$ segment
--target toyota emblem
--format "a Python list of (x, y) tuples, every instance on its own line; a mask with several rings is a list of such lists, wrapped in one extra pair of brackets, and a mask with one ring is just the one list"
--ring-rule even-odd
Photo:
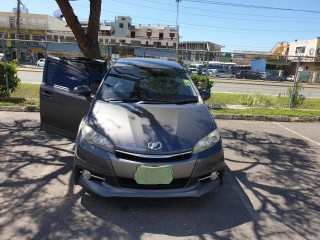
[(149, 142), (148, 144), (148, 148), (152, 150), (157, 150), (161, 149), (162, 145), (161, 142)]

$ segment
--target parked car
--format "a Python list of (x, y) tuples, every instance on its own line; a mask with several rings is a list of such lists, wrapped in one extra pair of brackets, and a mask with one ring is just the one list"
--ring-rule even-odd
[(258, 72), (250, 70), (243, 70), (239, 72), (236, 76), (237, 78), (246, 79), (258, 79), (259, 75), (258, 77)]
[[(73, 171), (74, 184), (78, 184), (92, 192), (105, 197), (198, 197), (207, 193), (216, 186), (223, 183), (223, 179), (225, 166), (222, 141), (216, 124), (204, 101), (210, 97), (210, 93), (203, 91), (199, 92), (187, 73), (178, 63), (171, 61), (141, 58), (124, 58), (117, 60), (105, 76), (95, 95), (90, 88), (91, 78), (85, 68), (80, 68), (71, 61), (50, 57), (46, 62), (44, 69), (43, 81), (40, 87), (40, 103), (41, 129), (49, 131), (70, 137), (76, 137)], [(95, 62), (88, 62), (88, 66)]]
[(218, 70), (212, 73), (212, 77), (221, 78), (235, 78), (236, 76), (230, 72), (229, 72), (226, 70), (222, 69), (218, 69)]
[(294, 81), (295, 76), (293, 75), (288, 75), (285, 79), (285, 80), (290, 81)]
[(257, 79), (265, 80), (276, 81), (283, 81), (283, 78), (278, 76), (272, 75), (271, 73), (267, 72), (258, 72), (257, 75)]
[(42, 67), (44, 67), (45, 63), (45, 59), (43, 58), (39, 59), (37, 62), (37, 66)]

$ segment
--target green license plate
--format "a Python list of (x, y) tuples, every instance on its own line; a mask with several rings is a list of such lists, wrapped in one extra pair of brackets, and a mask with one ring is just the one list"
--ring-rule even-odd
[(137, 167), (135, 174), (135, 181), (139, 184), (157, 185), (158, 184), (169, 184), (172, 182), (173, 178), (173, 173), (172, 166), (147, 166), (141, 165)]

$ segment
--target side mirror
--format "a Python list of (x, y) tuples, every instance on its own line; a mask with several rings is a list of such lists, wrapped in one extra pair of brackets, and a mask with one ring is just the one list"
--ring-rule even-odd
[(210, 99), (211, 95), (211, 93), (209, 91), (203, 90), (200, 92), (201, 98), (202, 96), (203, 101), (205, 101), (209, 99)]
[(89, 87), (84, 85), (80, 86), (78, 86), (73, 89), (73, 93), (80, 96), (89, 97), (91, 96), (91, 91)]

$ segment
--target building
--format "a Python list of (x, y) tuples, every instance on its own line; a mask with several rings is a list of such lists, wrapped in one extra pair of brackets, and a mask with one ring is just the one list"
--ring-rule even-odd
[(222, 56), (221, 54), (221, 50), (224, 46), (216, 44), (216, 43), (205, 41), (184, 41), (179, 43), (179, 51), (181, 52), (184, 63), (188, 65), (189, 64), (199, 63), (201, 64), (207, 61), (219, 61)]
[[(37, 14), (21, 13), (20, 30), (19, 39), (23, 41), (20, 42), (21, 62), (31, 62), (43, 57), (45, 49), (45, 45), (41, 41), (71, 42), (76, 42), (73, 34), (67, 26), (65, 22), (53, 17), (46, 15), (41, 14)], [(7, 44), (7, 55), (8, 59), (16, 59), (16, 48), (15, 41), (11, 41), (10, 39), (16, 39), (16, 14), (12, 12), (0, 12), (0, 32), (1, 38), (4, 34), (6, 39), (8, 39)]]
[(308, 40), (302, 41), (298, 41), (290, 42), (289, 53), (289, 60), (291, 60), (293, 66), (299, 65), (298, 69), (298, 73), (302, 81), (316, 82), (320, 83), (320, 36), (319, 38)]
[[(104, 22), (100, 24), (99, 39), (99, 43), (102, 45), (114, 44), (126, 46), (136, 46), (145, 47), (166, 48), (175, 49), (178, 41), (177, 26), (168, 26), (132, 25), (132, 18), (128, 16), (117, 16), (113, 22)], [(32, 62), (37, 59), (43, 57), (46, 45), (44, 43), (48, 42), (71, 43), (76, 43), (75, 37), (65, 21), (51, 16), (40, 14), (31, 14), (27, 12), (21, 13), (20, 32), (19, 36), (21, 53), (21, 62)], [(8, 59), (12, 59), (16, 58), (16, 47), (14, 39), (17, 39), (16, 34), (16, 15), (14, 11), (12, 12), (0, 12), (0, 36), (5, 35), (5, 38), (8, 39), (6, 48), (8, 49), (7, 55)], [(80, 22), (86, 32), (88, 22)]]
[(177, 26), (164, 26), (156, 25), (158, 26), (144, 25), (132, 25), (132, 18), (128, 16), (118, 16), (114, 22), (101, 24), (100, 28), (101, 32), (99, 36), (99, 41), (102, 43), (108, 43), (125, 45), (138, 46), (152, 47), (159, 48), (171, 48), (175, 49), (177, 42)]

